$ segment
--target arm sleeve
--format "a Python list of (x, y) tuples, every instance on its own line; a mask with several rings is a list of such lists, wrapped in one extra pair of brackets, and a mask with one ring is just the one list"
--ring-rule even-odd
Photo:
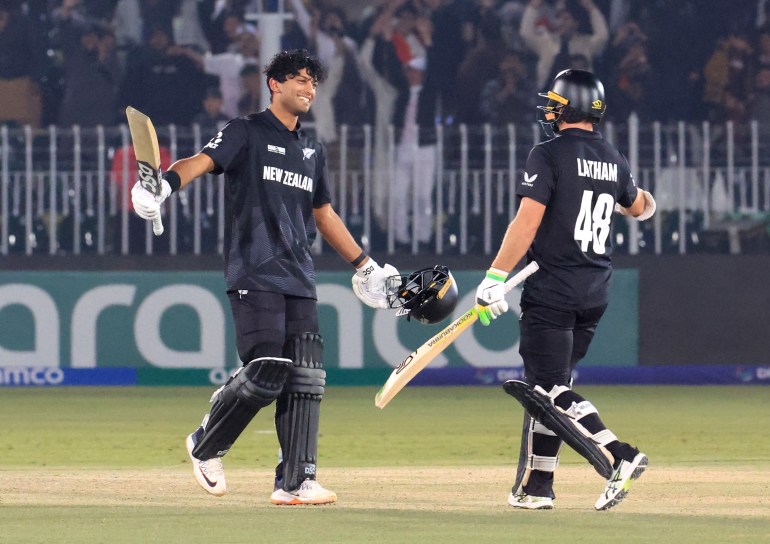
[(609, 39), (609, 33), (607, 23), (605, 17), (598, 8), (594, 8), (589, 13), (592, 29), (592, 34), (590, 35), (589, 42), (592, 56), (596, 56), (603, 51)]
[(529, 48), (535, 52), (538, 53), (543, 46), (543, 41), (546, 39), (544, 34), (539, 33), (536, 29), (536, 22), (538, 13), (537, 10), (530, 5), (527, 5), (522, 15), (520, 26), (520, 34), (522, 39)]
[(630, 207), (636, 199), (638, 191), (636, 184), (627, 162), (624, 156), (624, 164), (623, 164), (625, 176), (624, 177), (624, 183), (619, 184), (618, 191), (618, 195), (616, 199), (617, 203), (626, 208)]
[(238, 76), (245, 63), (243, 56), (239, 54), (226, 53), (220, 54), (207, 54), (202, 56), (204, 73), (218, 76), (221, 78), (234, 78)]
[(376, 42), (374, 38), (368, 37), (363, 43), (358, 53), (358, 63), (359, 69), (363, 77), (372, 80), (371, 87), (379, 86), (387, 83), (374, 66), (373, 59)]
[(215, 174), (220, 174), (235, 167), (242, 159), (243, 155), (242, 150), (246, 149), (248, 145), (248, 132), (245, 119), (235, 119), (231, 121), (204, 146), (201, 152), (208, 155), (215, 162), (215, 167), (211, 172)]
[(309, 38), (311, 33), (311, 17), (307, 9), (301, 0), (289, 0), (291, 7), (294, 12), (297, 24), (302, 30), (306, 37)]
[(531, 150), (526, 163), (525, 171), (523, 177), (517, 185), (516, 193), (519, 198), (528, 197), (546, 206), (550, 200), (555, 187), (555, 169), (554, 162), (543, 146), (537, 145)]

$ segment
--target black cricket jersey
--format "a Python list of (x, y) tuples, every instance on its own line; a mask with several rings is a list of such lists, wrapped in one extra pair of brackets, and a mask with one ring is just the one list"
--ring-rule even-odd
[(295, 131), (289, 131), (268, 108), (261, 112), (232, 120), (201, 150), (215, 162), (214, 174), (225, 174), (225, 228), (224, 251), (225, 277), (228, 291), (239, 290), (267, 291), (296, 296), (316, 298), (315, 275), (310, 249), (318, 232), (312, 210), (331, 201), (324, 149), (320, 143), (306, 134), (299, 124)]
[(522, 298), (552, 307), (571, 310), (593, 308), (607, 303), (611, 272), (612, 230), (615, 202), (627, 208), (636, 200), (637, 190), (626, 158), (597, 132), (578, 129), (565, 129), (554, 138), (534, 146), (528, 157), (524, 175), (516, 190), (518, 198), (529, 197), (546, 206), (545, 214), (527, 256), (539, 264), (541, 270), (526, 280)]

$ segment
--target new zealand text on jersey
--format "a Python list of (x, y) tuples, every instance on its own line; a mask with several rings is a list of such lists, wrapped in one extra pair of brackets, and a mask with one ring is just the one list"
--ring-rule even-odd
[(591, 178), (599, 180), (603, 180), (617, 182), (618, 170), (618, 165), (614, 163), (587, 160), (581, 158), (577, 158), (577, 162), (578, 176)]
[(263, 180), (270, 181), (275, 181), (290, 186), (299, 188), (307, 191), (312, 192), (313, 188), (313, 179), (301, 174), (285, 170), (271, 166), (263, 166)]

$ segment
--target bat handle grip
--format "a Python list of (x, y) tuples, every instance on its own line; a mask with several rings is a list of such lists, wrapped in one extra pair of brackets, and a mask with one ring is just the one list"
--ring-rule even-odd
[(155, 235), (155, 236), (159, 236), (163, 234), (164, 230), (164, 228), (161, 217), (159, 216), (153, 220), (153, 231)]
[(536, 261), (532, 261), (523, 269), (505, 282), (504, 288), (506, 293), (510, 292), (513, 288), (521, 283), (540, 268)]

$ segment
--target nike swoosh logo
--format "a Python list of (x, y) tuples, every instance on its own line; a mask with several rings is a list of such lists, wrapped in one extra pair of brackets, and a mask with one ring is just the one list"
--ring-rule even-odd
[(207, 478), (205, 472), (201, 471), (201, 473), (204, 479), (210, 487), (215, 488), (218, 482), (216, 481), (213, 482)]

